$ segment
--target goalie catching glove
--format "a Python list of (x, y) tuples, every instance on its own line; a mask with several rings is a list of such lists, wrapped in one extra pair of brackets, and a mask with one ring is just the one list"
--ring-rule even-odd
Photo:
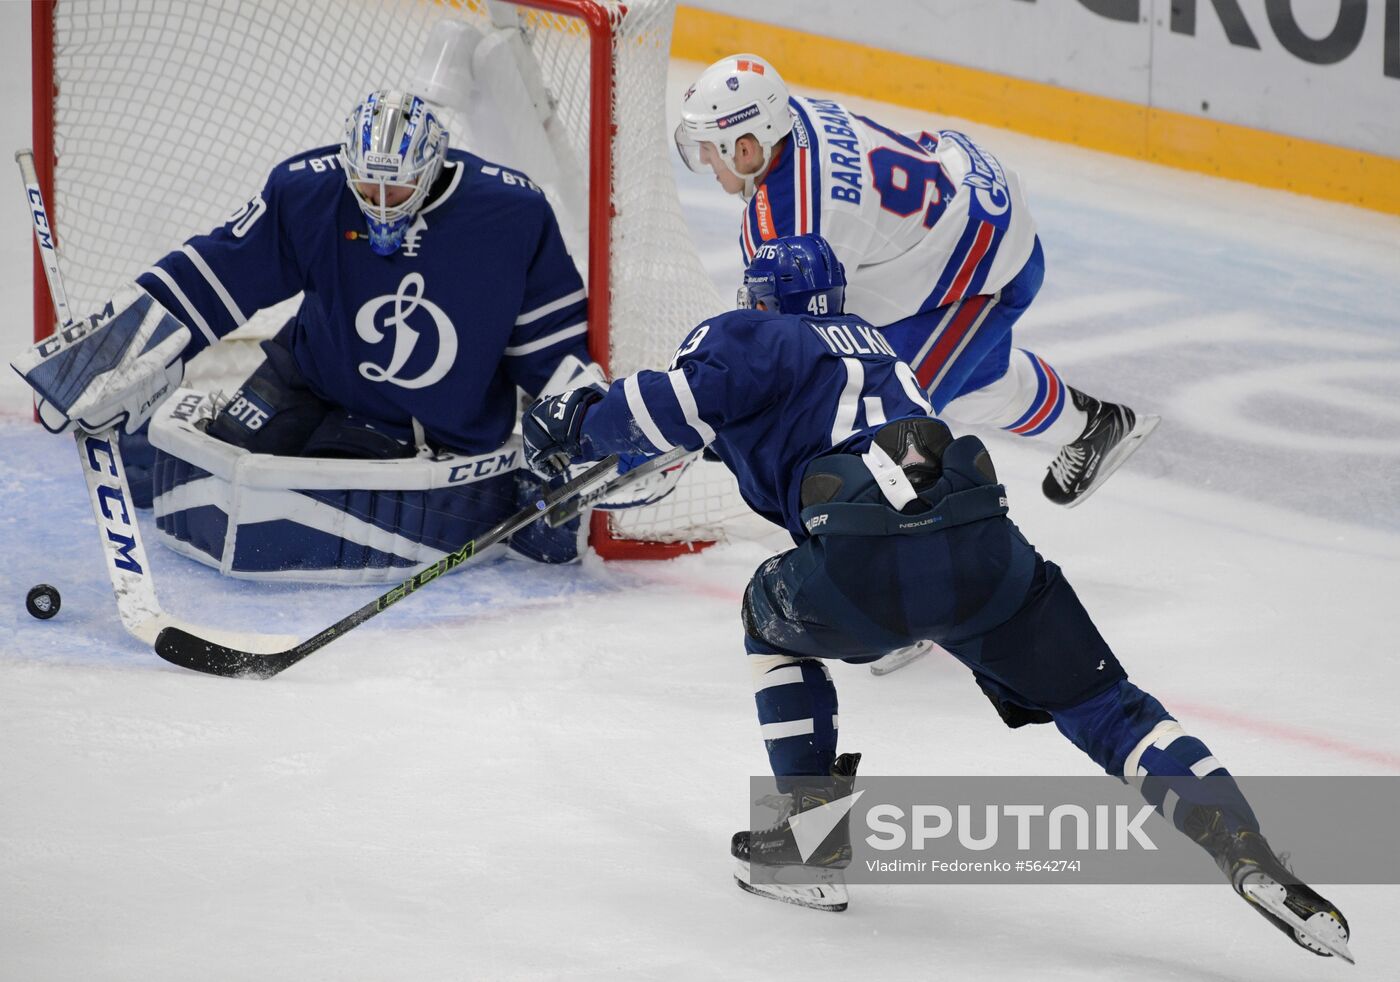
[(147, 420), (161, 401), (175, 390), (183, 376), (183, 355), (191, 339), (190, 331), (144, 291), (136, 289), (113, 299), (101, 313), (70, 325), (21, 353), (10, 364), (37, 393), (40, 420), (51, 432), (63, 432), (75, 426), (89, 433), (123, 424), (126, 433), (133, 433)]

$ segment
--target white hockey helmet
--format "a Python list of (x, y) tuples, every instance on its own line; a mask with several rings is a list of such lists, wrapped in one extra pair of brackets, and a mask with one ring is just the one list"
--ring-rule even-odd
[[(717, 61), (706, 69), (684, 95), (681, 108), (681, 121), (674, 134), (677, 148), (689, 169), (701, 173), (709, 171), (701, 156), (701, 143), (713, 144), (727, 169), (744, 181), (743, 196), (746, 200), (753, 196), (755, 178), (763, 174), (771, 161), (774, 146), (791, 132), (793, 124), (788, 105), (789, 93), (786, 85), (775, 69), (761, 57), (751, 54), (737, 54)], [(740, 174), (735, 166), (734, 156), (737, 140), (744, 135), (753, 136), (764, 152), (763, 164), (754, 175)]]
[[(410, 93), (383, 89), (370, 92), (348, 117), (339, 158), (350, 188), (368, 221), (371, 247), (379, 255), (389, 255), (397, 250), (443, 166), (450, 136), (424, 99)], [(366, 186), (376, 186), (378, 193), (372, 198), (363, 193)], [(407, 189), (410, 193), (404, 198), (400, 192), (390, 193), (390, 189)]]

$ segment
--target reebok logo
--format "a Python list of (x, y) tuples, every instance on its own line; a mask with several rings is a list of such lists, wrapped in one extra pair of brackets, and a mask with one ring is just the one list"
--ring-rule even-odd
[(837, 825), (849, 812), (856, 802), (866, 791), (862, 790), (818, 807), (790, 816), (788, 820), (789, 826), (802, 859), (805, 863)]

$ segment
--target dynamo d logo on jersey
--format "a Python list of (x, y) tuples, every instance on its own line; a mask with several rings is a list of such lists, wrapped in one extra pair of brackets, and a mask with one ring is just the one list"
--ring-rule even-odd
[(716, 126), (720, 129), (726, 129), (736, 124), (755, 117), (759, 114), (759, 106), (755, 102), (743, 109), (717, 119)]
[[(355, 328), (359, 337), (374, 346), (386, 339), (386, 331), (393, 332), (393, 345), (388, 365), (382, 366), (370, 361), (362, 362), (357, 368), (363, 377), (374, 382), (385, 382), (409, 389), (425, 388), (443, 379), (454, 364), (458, 346), (458, 340), (454, 325), (442, 309), (424, 297), (424, 277), (416, 272), (405, 275), (394, 295), (382, 295), (365, 303), (355, 315)], [(405, 377), (400, 375), (417, 349), (422, 332), (409, 324), (412, 318), (421, 328), (431, 324), (436, 334), (436, 354), (430, 366), (418, 375)]]

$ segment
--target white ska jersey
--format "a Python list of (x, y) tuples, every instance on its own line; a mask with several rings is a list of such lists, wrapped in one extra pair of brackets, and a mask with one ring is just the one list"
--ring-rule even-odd
[(746, 266), (764, 240), (814, 232), (830, 241), (848, 276), (847, 309), (879, 327), (980, 294), (996, 292), (1019, 272), (1033, 252), (1036, 230), (1017, 175), (959, 131), (901, 134), (829, 100), (794, 97), (789, 100), (794, 129), (746, 209), (740, 240)]

